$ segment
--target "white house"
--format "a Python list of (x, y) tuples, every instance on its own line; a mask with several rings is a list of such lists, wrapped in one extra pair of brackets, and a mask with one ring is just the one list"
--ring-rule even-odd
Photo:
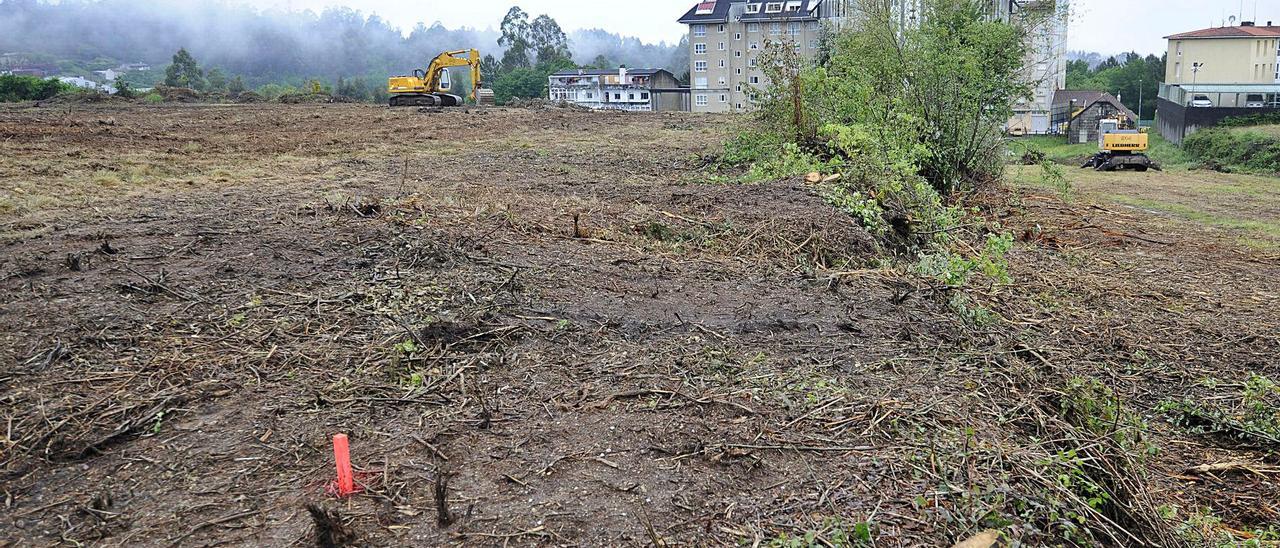
[(598, 110), (620, 110), (645, 112), (687, 110), (687, 89), (681, 89), (674, 75), (663, 69), (628, 69), (624, 67), (615, 70), (577, 69), (558, 72), (549, 76), (549, 99), (558, 102), (567, 102)]

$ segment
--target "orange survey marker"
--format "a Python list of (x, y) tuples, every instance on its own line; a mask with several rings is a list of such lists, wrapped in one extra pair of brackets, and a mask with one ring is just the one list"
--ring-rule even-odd
[(336, 434), (333, 439), (334, 451), (337, 474), (337, 482), (334, 490), (336, 495), (340, 497), (346, 497), (356, 492), (356, 489), (349, 451), (349, 442), (346, 434)]

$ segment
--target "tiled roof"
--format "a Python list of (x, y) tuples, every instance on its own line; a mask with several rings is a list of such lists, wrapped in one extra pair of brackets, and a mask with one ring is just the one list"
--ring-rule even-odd
[(1231, 26), (1203, 29), (1164, 37), (1173, 40), (1223, 38), (1245, 38), (1280, 37), (1280, 26)]
[(1073, 99), (1077, 107), (1086, 109), (1099, 102), (1108, 103), (1125, 113), (1132, 120), (1137, 120), (1137, 114), (1124, 105), (1113, 95), (1106, 92), (1057, 90), (1054, 95), (1053, 104), (1053, 109), (1068, 108)]
[[(822, 0), (802, 0), (798, 11), (786, 11), (778, 13), (769, 13), (764, 9), (754, 14), (743, 13), (741, 20), (751, 22), (762, 21), (783, 21), (812, 20), (817, 19), (817, 9)], [(760, 0), (756, 3), (766, 4), (775, 2), (790, 3), (786, 0)]]
[[(740, 20), (747, 22), (792, 21), (817, 19), (817, 9), (824, 0), (799, 0), (801, 4), (799, 11), (772, 13), (766, 13), (765, 4), (777, 2), (786, 4), (789, 0), (701, 0), (680, 19), (678, 23), (687, 24), (710, 23), (722, 23), (729, 22), (732, 6), (738, 5), (736, 13), (740, 13)], [(760, 11), (753, 14), (745, 13), (745, 4), (761, 4)]]
[(1083, 106), (1091, 103), (1101, 98), (1105, 95), (1111, 95), (1105, 92), (1093, 91), (1057, 90), (1053, 98), (1053, 107), (1064, 107), (1070, 105), (1073, 100), (1077, 106)]

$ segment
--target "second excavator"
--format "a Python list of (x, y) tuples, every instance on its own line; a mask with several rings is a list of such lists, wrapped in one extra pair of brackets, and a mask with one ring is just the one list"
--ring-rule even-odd
[(1099, 151), (1084, 164), (1081, 168), (1093, 168), (1098, 171), (1112, 171), (1130, 169), (1141, 172), (1151, 169), (1158, 171), (1162, 169), (1145, 154), (1149, 146), (1149, 136), (1146, 129), (1137, 129), (1123, 114), (1115, 117), (1099, 119)]
[[(388, 82), (389, 105), (393, 107), (400, 106), (463, 106), (467, 99), (478, 105), (495, 105), (493, 91), (483, 87), (480, 66), (480, 52), (474, 49), (443, 52), (433, 59), (426, 70), (415, 70), (413, 75), (391, 77)], [(466, 97), (450, 93), (452, 86), (449, 75), (449, 69), (455, 67), (469, 67), (471, 88)]]

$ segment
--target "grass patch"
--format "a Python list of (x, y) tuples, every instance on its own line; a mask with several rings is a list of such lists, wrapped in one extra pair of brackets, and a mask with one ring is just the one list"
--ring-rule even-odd
[(1274, 174), (1280, 171), (1280, 137), (1274, 134), (1269, 134), (1255, 126), (1242, 128), (1211, 128), (1198, 131), (1184, 141), (1184, 149), (1202, 164), (1221, 171), (1266, 174)]
[(1188, 205), (1125, 195), (1112, 194), (1107, 196), (1110, 200), (1135, 207), (1167, 213), (1204, 225), (1219, 228), (1245, 232), (1255, 237), (1259, 236), (1270, 239), (1275, 240), (1272, 245), (1280, 245), (1280, 222), (1266, 220), (1232, 217), (1197, 209)]
[(1265, 125), (1245, 127), (1237, 127), (1227, 130), (1233, 133), (1239, 134), (1246, 133), (1258, 133), (1280, 139), (1280, 124), (1274, 125)]
[(123, 180), (117, 172), (108, 170), (96, 170), (91, 176), (91, 181), (99, 186), (111, 188), (122, 184)]
[[(1045, 158), (1053, 162), (1070, 165), (1077, 167), (1089, 157), (1098, 152), (1099, 148), (1096, 143), (1068, 144), (1066, 136), (1038, 135), (1010, 140), (1010, 148), (1019, 158), (1024, 150), (1031, 149), (1041, 152)], [(1191, 167), (1195, 162), (1182, 148), (1166, 140), (1157, 133), (1151, 132), (1149, 136), (1149, 149), (1146, 153), (1164, 169), (1185, 169)]]
[(1098, 152), (1098, 146), (1092, 143), (1076, 144), (1068, 144), (1065, 136), (1041, 135), (1035, 135), (1015, 139), (1010, 141), (1010, 150), (1018, 156), (1026, 149), (1036, 150), (1044, 154), (1045, 158), (1056, 163), (1073, 164), (1078, 165), (1090, 156)]

